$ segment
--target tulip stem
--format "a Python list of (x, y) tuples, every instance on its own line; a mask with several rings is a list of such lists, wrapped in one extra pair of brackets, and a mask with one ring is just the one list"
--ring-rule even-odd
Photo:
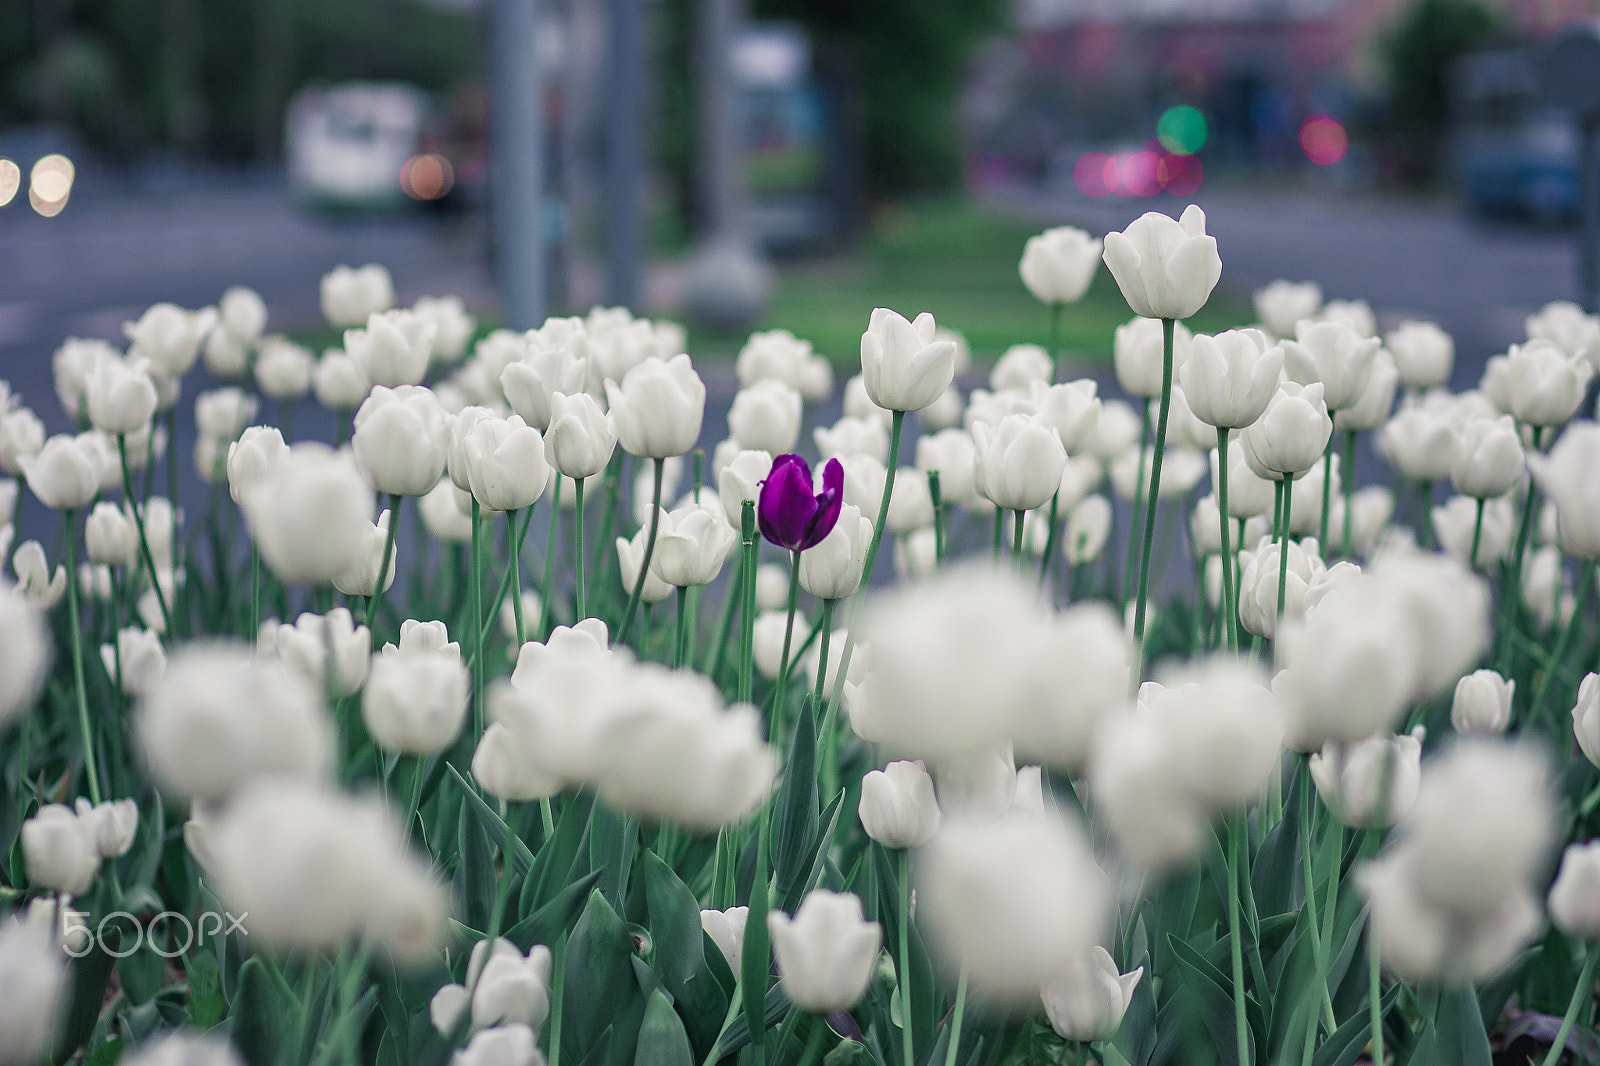
[(1144, 493), (1150, 430), (1149, 421), (1150, 399), (1146, 397), (1141, 401), (1139, 457), (1137, 475), (1134, 481), (1134, 493), (1132, 498), (1127, 550), (1118, 605), (1124, 612), (1130, 596), (1135, 554), (1138, 549), (1144, 503)]
[(261, 618), (261, 598), (262, 594), (261, 571), (261, 558), (259, 550), (252, 539), (251, 544), (251, 609), (249, 637), (252, 641), (258, 641)]
[[(533, 518), (533, 513), (531, 505), (519, 530), (514, 524), (509, 527), (508, 543), (513, 555), (500, 582), (492, 603), (488, 607), (481, 631), (485, 641), (492, 637), (499, 614), (503, 607), (515, 581), (519, 601), (521, 592), (520, 559), (523, 546)], [(514, 562), (518, 568), (514, 572), (512, 568)]]
[(483, 649), (484, 641), (483, 632), (481, 542), (481, 505), (474, 495), (471, 504), (471, 621), (469, 629), (473, 637), (472, 665), (473, 671), (473, 694), (474, 736), (481, 736), (484, 728), (483, 705), (483, 674), (484, 660)]
[(742, 591), (744, 580), (744, 569), (742, 555), (739, 565), (734, 568), (729, 589), (725, 598), (712, 647), (708, 651), (705, 673), (714, 680), (719, 679), (725, 660), (726, 650), (731, 634), (736, 606), (742, 598)]
[[(554, 562), (557, 551), (561, 505), (562, 474), (552, 471), (555, 482), (552, 503), (552, 511), (545, 553), (544, 584), (541, 608), (540, 631), (542, 639), (548, 639), (553, 627), (554, 575)], [(577, 548), (578, 578), (581, 588), (582, 574), (582, 542), (580, 537)], [(581, 595), (579, 601), (578, 618), (582, 618)]]
[(568, 935), (564, 929), (557, 937), (552, 949), (552, 987), (550, 992), (548, 1062), (549, 1066), (559, 1066), (561, 1053), (562, 1021), (564, 998), (566, 955)]
[[(786, 627), (775, 691), (772, 701), (772, 711), (769, 729), (772, 744), (777, 745), (783, 714), (794, 621), (798, 601), (801, 552), (794, 549), (791, 553), (791, 566), (789, 580)], [(827, 664), (825, 659), (818, 668), (822, 671), (826, 671)]]
[(1351, 555), (1353, 526), (1353, 511), (1352, 504), (1355, 473), (1355, 451), (1357, 432), (1353, 430), (1346, 430), (1344, 438), (1344, 459), (1342, 469), (1344, 505), (1340, 557), (1347, 558)]
[(676, 590), (676, 625), (672, 665), (674, 669), (681, 669), (684, 664), (686, 637), (686, 624), (688, 588), (680, 585)]
[(1570, 1001), (1550, 1051), (1543, 1061), (1543, 1066), (1556, 1066), (1562, 1054), (1569, 1036), (1576, 1022), (1577, 1015), (1582, 1005), (1590, 999), (1597, 963), (1600, 963), (1600, 942), (1590, 944)]
[(1239, 882), (1242, 865), (1247, 861), (1242, 854), (1248, 846), (1243, 839), (1245, 832), (1245, 821), (1242, 813), (1238, 817), (1229, 819), (1227, 864), (1228, 888), (1227, 892), (1231, 932), (1231, 961), (1237, 1058), (1240, 1066), (1250, 1066), (1249, 1051), (1249, 1036), (1244, 985), (1243, 958), (1243, 924)]
[(1287, 584), (1288, 550), (1290, 538), (1293, 474), (1286, 474), (1280, 483), (1279, 491), (1282, 501), (1279, 537), (1279, 567), (1275, 621), (1281, 620), (1285, 608)]
[(1583, 615), (1590, 587), (1595, 583), (1596, 563), (1592, 560), (1586, 560), (1580, 569), (1572, 612), (1561, 629), (1547, 669), (1543, 671), (1540, 681), (1528, 710), (1528, 723), (1537, 722), (1542, 718), (1545, 699), (1563, 661)]
[(754, 500), (747, 499), (742, 502), (741, 523), (741, 559), (742, 583), (739, 591), (742, 599), (741, 618), (740, 669), (738, 681), (738, 698), (740, 702), (750, 703), (753, 690), (753, 628), (754, 624), (756, 572), (758, 547)]
[(964, 965), (960, 968), (958, 980), (950, 1040), (947, 1047), (944, 1066), (955, 1066), (964, 1018), (969, 977), (968, 968)]
[(1012, 542), (1012, 556), (1017, 561), (1016, 565), (1021, 565), (1024, 545), (1025, 523), (1025, 512), (1019, 509), (1014, 512), (1014, 524)]
[[(394, 553), (403, 497), (398, 494), (390, 494), (391, 512), (383, 553), (380, 560), (372, 595), (368, 598), (366, 618), (370, 633), (377, 647), (382, 647), (378, 640), (378, 615), (382, 604), (391, 559)], [(476, 536), (476, 518), (474, 532)]]
[[(133, 515), (142, 554), (158, 604), (163, 623), (164, 632), (169, 641), (176, 638), (171, 618), (149, 543), (142, 510), (134, 494), (127, 454), (126, 434), (118, 434), (117, 439), (122, 472), (125, 501)], [(69, 587), (76, 579), (76, 573), (69, 575)]]
[(942, 495), (941, 476), (939, 470), (929, 470), (926, 475), (933, 509), (933, 519), (935, 539), (935, 561), (936, 565), (942, 562), (944, 554), (945, 523), (944, 506)]
[[(1236, 654), (1239, 650), (1237, 590), (1234, 580), (1234, 557), (1230, 545), (1230, 520), (1228, 510), (1228, 461), (1230, 428), (1222, 427), (1217, 429), (1218, 441), (1218, 468), (1217, 489), (1222, 560), (1224, 633), (1229, 649)], [(1202, 568), (1202, 589), (1204, 573)]]
[[(520, 558), (522, 540), (518, 533), (517, 523), (518, 511), (512, 510), (507, 515), (512, 542), (510, 548), (510, 561), (512, 585), (511, 592), (518, 650), (526, 640), (523, 606)], [(522, 526), (521, 535), (525, 535), (532, 521), (532, 509), (530, 504), (527, 520)]]
[(1331, 433), (1326, 445), (1323, 463), (1323, 477), (1319, 531), (1319, 546), (1324, 554), (1328, 554), (1328, 543), (1330, 520), (1331, 492), (1331, 481), (1336, 448), (1336, 439)]
[(1478, 556), (1487, 499), (1479, 498), (1476, 502), (1474, 526), (1468, 561), (1469, 569), (1476, 571), (1478, 567)]
[(84, 746), (85, 772), (91, 800), (97, 806), (101, 801), (101, 797), (92, 731), (88, 711), (81, 636), (79, 620), (75, 511), (69, 508), (64, 512), (68, 528), (67, 547), (67, 585), (70, 626), (72, 637), (73, 669), (79, 724)]
[(652, 558), (658, 530), (665, 458), (653, 458), (653, 483), (652, 502), (645, 549), (619, 632), (618, 644), (625, 644), (630, 633), (633, 621), (638, 611), (644, 587), (649, 575), (649, 568)]
[(1048, 529), (1045, 547), (1041, 558), (1039, 580), (1041, 590), (1045, 589), (1048, 584), (1051, 565), (1058, 541), (1058, 523), (1060, 492), (1059, 487), (1051, 498), (1048, 516)]
[(587, 617), (585, 565), (585, 545), (583, 528), (584, 510), (584, 477), (574, 478), (574, 506), (575, 540), (574, 544), (576, 592), (576, 617), (580, 620)]
[(1381, 968), (1379, 943), (1371, 927), (1370, 911), (1368, 920), (1369, 928), (1368, 942), (1369, 950), (1369, 993), (1370, 1027), (1373, 1066), (1383, 1066), (1384, 1060), (1383, 1013), (1381, 1003)]
[(804, 1051), (800, 1060), (800, 1066), (812, 1066), (819, 1057), (828, 1025), (822, 1017), (813, 1015), (810, 1019), (810, 1028)]
[[(1510, 582), (1504, 596), (1506, 603), (1506, 621), (1500, 635), (1502, 645), (1497, 671), (1508, 676), (1513, 654), (1514, 638), (1519, 621), (1523, 566), (1537, 508), (1538, 490), (1537, 482), (1529, 477), (1517, 539), (1510, 563)], [(1534, 427), (1533, 442), (1535, 451), (1541, 450), (1543, 427)]]
[(911, 996), (909, 937), (911, 896), (909, 851), (901, 849), (898, 854), (898, 890), (899, 896), (898, 919), (899, 949), (898, 969), (901, 1011), (904, 1066), (915, 1066), (913, 1014)]
[[(1419, 483), (1419, 490), (1423, 544), (1424, 549), (1431, 551), (1435, 545), (1435, 531), (1431, 513), (1434, 482), (1430, 480), (1424, 480)], [(1469, 569), (1471, 564), (1469, 560)]]
[(993, 557), (997, 562), (1002, 555), (1003, 537), (1003, 526), (1004, 510), (996, 506), (994, 514), (993, 538), (992, 551)]
[[(1163, 366), (1162, 389), (1152, 452), (1149, 486), (1140, 557), (1140, 564), (1134, 625), (1134, 637), (1137, 661), (1142, 669), (1149, 570), (1154, 537), (1165, 441), (1171, 405), (1175, 319), (1163, 317)], [(1138, 675), (1132, 679), (1137, 685)]]

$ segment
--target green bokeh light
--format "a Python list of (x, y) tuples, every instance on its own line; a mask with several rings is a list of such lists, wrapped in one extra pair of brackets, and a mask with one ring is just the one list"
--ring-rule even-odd
[(1199, 151), (1205, 144), (1208, 136), (1208, 126), (1204, 115), (1197, 109), (1188, 105), (1179, 105), (1167, 109), (1160, 117), (1157, 124), (1157, 138), (1167, 151), (1180, 155), (1190, 155)]

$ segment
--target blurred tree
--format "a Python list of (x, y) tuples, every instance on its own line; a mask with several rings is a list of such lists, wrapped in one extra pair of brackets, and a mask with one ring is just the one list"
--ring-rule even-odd
[(313, 80), (397, 79), (444, 93), (473, 78), (478, 66), (478, 31), (471, 14), (419, 0), (232, 0), (222, 3), (187, 0), (12, 0), (0, 22), (0, 125), (46, 122), (70, 125), (102, 152), (125, 158), (154, 147), (182, 147), (221, 160), (244, 160), (277, 153), (284, 109), (293, 90)]
[(866, 175), (870, 191), (879, 196), (931, 191), (949, 187), (961, 177), (960, 139), (955, 110), (969, 55), (982, 38), (999, 27), (1006, 6), (1003, 0), (753, 0), (757, 17), (789, 20), (810, 29), (820, 53), (839, 55), (853, 68), (859, 89)]
[(1442, 148), (1450, 110), (1448, 86), (1451, 67), (1460, 56), (1487, 42), (1501, 28), (1497, 14), (1481, 0), (1418, 0), (1405, 13), (1380, 46), (1389, 91), (1381, 138), (1385, 153), (1405, 181), (1426, 182), (1437, 176), (1444, 162)]

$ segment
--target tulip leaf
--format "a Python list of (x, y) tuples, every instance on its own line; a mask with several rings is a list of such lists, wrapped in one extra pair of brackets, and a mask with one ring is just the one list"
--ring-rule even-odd
[(784, 899), (785, 906), (791, 913), (800, 903), (805, 894), (819, 886), (827, 867), (841, 812), (845, 793), (841, 791), (823, 813), (821, 820), (823, 831), (816, 839), (810, 868), (805, 880), (791, 888)]
[[(818, 790), (816, 768), (816, 725), (811, 700), (806, 698), (796, 721), (782, 783), (773, 809), (772, 846), (774, 880), (782, 897), (787, 898), (794, 884), (805, 870), (813, 853), (817, 830)], [(782, 715), (783, 707), (773, 708), (773, 715)]]
[[(588, 854), (583, 842), (590, 830), (594, 808), (593, 794), (580, 790), (565, 803), (553, 835), (541, 848), (524, 889), (523, 909), (525, 913), (534, 906), (543, 906), (566, 887), (579, 872), (578, 859)], [(527, 895), (527, 884), (537, 884), (531, 901)]]
[(672, 1004), (661, 990), (657, 989), (650, 995), (639, 1031), (634, 1058), (634, 1066), (694, 1066), (696, 1060), (691, 1050), (689, 1040), (683, 1024)]
[(278, 1037), (284, 1027), (285, 1005), (279, 1002), (277, 988), (267, 973), (265, 960), (253, 957), (246, 960), (239, 970), (237, 992), (232, 1002), (231, 1038), (248, 1066), (269, 1066), (276, 1061)]
[(455, 879), (455, 892), (464, 922), (475, 929), (487, 929), (494, 906), (496, 883), (489, 826), (476, 811), (476, 807), (469, 801), (463, 804), (459, 817), (459, 856)]
[[(768, 980), (772, 965), (769, 940), (768, 917), (770, 902), (770, 889), (764, 850), (767, 841), (757, 838), (757, 868), (751, 887), (745, 933), (741, 957), (741, 979), (743, 998), (743, 1017), (739, 1020), (746, 1024), (747, 1030), (757, 1030), (757, 1040), (764, 1034), (767, 1023), (763, 1009), (768, 997)], [(762, 1020), (759, 1026), (751, 1022), (759, 1016)]]
[(525, 953), (537, 944), (551, 944), (578, 916), (591, 890), (600, 876), (600, 871), (591, 871), (564, 889), (551, 901), (501, 934)]
[[(1189, 991), (1196, 996), (1201, 1018), (1216, 1048), (1219, 1059), (1224, 1062), (1239, 1061), (1230, 980), (1187, 942), (1169, 933), (1168, 943), (1178, 964), (1190, 977)], [(1254, 1026), (1246, 1031), (1251, 1043), (1248, 1061), (1256, 1061)], [(1247, 1009), (1254, 1004), (1254, 1000), (1247, 995)]]
[[(1357, 1012), (1326, 1039), (1317, 1050), (1311, 1066), (1353, 1066), (1367, 1046), (1371, 1038), (1370, 1013), (1367, 1009)], [(1401, 986), (1393, 983), (1380, 999), (1380, 1016), (1387, 1014), (1398, 997)]]
[(1432, 995), (1423, 995), (1422, 1006), (1425, 1016), (1431, 999), (1436, 1005), (1432, 1019), (1424, 1022), (1420, 1038), (1410, 1060), (1410, 1066), (1492, 1066), (1492, 1055), (1486, 1031), (1475, 994), (1469, 987), (1441, 989)]
[(143, 947), (117, 961), (116, 968), (121, 986), (129, 1001), (136, 1005), (142, 1005), (151, 1001), (161, 990), (166, 974), (166, 960), (150, 948)]
[(694, 1031), (691, 1035), (697, 1060), (710, 1051), (729, 1001), (711, 972), (706, 955), (706, 936), (701, 925), (698, 901), (673, 871), (653, 851), (646, 851), (641, 860), (649, 928), (654, 941), (655, 970)]
[(512, 863), (517, 874), (526, 875), (533, 866), (535, 856), (523, 841), (489, 805), (474, 786), (452, 765), (446, 764), (449, 772), (455, 779), (468, 805), (476, 816), (489, 841), (503, 844), (509, 840), (510, 849), (506, 857)]
[[(773, 985), (764, 996), (762, 1015), (764, 1028), (768, 1028), (782, 1020), (791, 1007), (781, 985)], [(729, 1028), (723, 1039), (719, 1053), (724, 1058), (735, 1053), (751, 1043), (750, 1030), (747, 1017), (742, 1013)]]
[(601, 871), (599, 888), (615, 910), (623, 911), (628, 897), (628, 884), (637, 848), (639, 825), (637, 818), (624, 816), (598, 803), (593, 811), (589, 841), (591, 867)]
[[(632, 967), (633, 942), (623, 921), (597, 888), (590, 890), (588, 901), (569, 940), (566, 958), (562, 1056), (563, 1061), (581, 1062), (591, 1054), (605, 1032), (622, 1016), (639, 991)], [(612, 1032), (611, 1042), (614, 1046), (619, 1034)]]

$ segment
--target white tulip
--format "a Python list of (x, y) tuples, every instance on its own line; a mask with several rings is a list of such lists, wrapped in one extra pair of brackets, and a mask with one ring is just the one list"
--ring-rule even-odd
[(424, 387), (409, 385), (392, 388), (378, 385), (355, 413), (352, 447), (363, 476), (378, 493), (418, 497), (433, 489), (444, 471), (451, 446), (450, 422), (433, 391)]
[(763, 451), (741, 450), (723, 466), (717, 475), (718, 498), (723, 506), (730, 526), (737, 529), (741, 526), (743, 501), (747, 500), (756, 501), (759, 497), (759, 485), (772, 469), (773, 459), (771, 454)]
[(660, 458), (685, 454), (693, 448), (699, 435), (705, 407), (705, 386), (694, 370), (688, 356), (680, 354), (669, 360), (649, 358), (630, 369), (619, 384), (607, 381), (606, 393), (618, 438), (625, 451), (641, 457)]
[(977, 483), (979, 491), (998, 507), (1011, 510), (1031, 510), (1045, 504), (1059, 488), (1067, 457), (1059, 437), (1051, 426), (1038, 416), (1008, 415), (994, 429), (980, 422), (973, 430), (977, 453)]
[(283, 338), (277, 338), (268, 343), (264, 343), (257, 353), (254, 369), (256, 381), (263, 395), (279, 401), (293, 401), (303, 398), (311, 389), (313, 369), (313, 357), (310, 351)]
[(269, 622), (262, 625), (257, 645), (258, 657), (278, 660), (301, 677), (308, 685), (327, 692), (334, 699), (345, 699), (360, 690), (368, 675), (371, 659), (371, 636), (367, 625), (356, 626), (348, 609), (340, 607), (321, 615), (302, 613), (293, 625)]
[[(1113, 352), (1114, 366), (1118, 382), (1129, 395), (1147, 399), (1155, 399), (1161, 396), (1164, 370), (1164, 339), (1162, 323), (1156, 318), (1145, 317), (1134, 319), (1118, 327), (1114, 333)], [(1174, 380), (1187, 359), (1193, 335), (1180, 322), (1174, 325), (1173, 350), (1173, 366)]]
[[(1511, 544), (1515, 528), (1514, 509), (1509, 499), (1475, 500), (1465, 496), (1454, 496), (1444, 506), (1435, 506), (1430, 511), (1435, 535), (1441, 548), (1457, 561), (1480, 570), (1487, 569), (1506, 556)], [(1475, 529), (1478, 537), (1477, 557), (1469, 562)], [(1483, 508), (1480, 528), (1477, 517), (1479, 506)]]
[(1580, 749), (1588, 760), (1596, 766), (1600, 766), (1600, 676), (1592, 672), (1585, 675), (1579, 687), (1571, 713), (1574, 734)]
[(1585, 358), (1571, 356), (1551, 342), (1537, 339), (1509, 348), (1504, 366), (1507, 411), (1521, 423), (1537, 427), (1560, 425), (1573, 416), (1582, 400), (1595, 366)]
[(66, 590), (67, 576), (64, 567), (58, 565), (53, 572), (49, 568), (43, 548), (37, 541), (29, 540), (18, 547), (12, 557), (12, 568), (17, 581), (17, 588), (34, 608), (47, 612), (60, 601)]
[(475, 319), (467, 313), (461, 299), (456, 296), (421, 297), (412, 305), (411, 312), (420, 318), (433, 323), (435, 332), (434, 353), (441, 361), (454, 364), (460, 361), (476, 325)]
[(389, 536), (393, 519), (392, 511), (384, 509), (375, 523), (368, 523), (344, 568), (333, 575), (332, 582), (336, 589), (347, 596), (373, 597), (380, 588), (386, 592), (393, 585), (398, 555), (398, 544), (391, 550)]
[(149, 423), (157, 408), (156, 389), (149, 376), (147, 363), (109, 359), (98, 362), (90, 373), (86, 383), (86, 399), (89, 418), (94, 427), (112, 435), (133, 433), (142, 429)]
[(1548, 907), (1552, 923), (1568, 935), (1589, 941), (1600, 939), (1600, 840), (1586, 843), (1571, 843), (1564, 850), (1559, 870), (1548, 896)]
[(875, 308), (861, 340), (861, 361), (863, 382), (872, 401), (884, 409), (903, 411), (919, 410), (932, 404), (950, 385), (954, 377), (955, 343), (937, 338), (934, 317), (925, 311), (911, 321), (886, 308)]
[(888, 437), (884, 426), (876, 420), (854, 418), (846, 416), (830, 427), (818, 427), (813, 430), (813, 438), (822, 460), (860, 455), (869, 456), (881, 464), (886, 461), (888, 449)]
[(95, 505), (85, 524), (85, 548), (89, 559), (97, 565), (113, 567), (128, 566), (134, 562), (139, 550), (137, 529), (124, 512), (114, 504), (104, 501)]
[(821, 1014), (850, 1009), (863, 997), (876, 969), (882, 938), (881, 926), (864, 920), (860, 898), (852, 893), (836, 893), (820, 888), (808, 892), (792, 918), (783, 911), (772, 911), (767, 917), (771, 945), (785, 995), (798, 1010)]
[(335, 327), (355, 326), (367, 321), (370, 315), (386, 311), (393, 305), (394, 297), (392, 279), (387, 269), (377, 264), (369, 264), (356, 270), (342, 264), (321, 278), (320, 285), (321, 309), (328, 322)]
[(1298, 476), (1320, 461), (1332, 432), (1332, 422), (1323, 400), (1323, 387), (1320, 382), (1302, 386), (1290, 381), (1281, 383), (1262, 416), (1246, 428), (1242, 436), (1245, 459), (1258, 475), (1264, 478), (1281, 480), (1284, 476)]
[(559, 473), (573, 479), (591, 477), (603, 471), (613, 455), (617, 441), (616, 430), (610, 417), (592, 396), (580, 392), (569, 395), (559, 390), (550, 394), (548, 425), (544, 438), (545, 458)]
[(1366, 386), (1361, 395), (1352, 405), (1333, 412), (1334, 427), (1341, 432), (1360, 432), (1374, 430), (1387, 421), (1393, 406), (1399, 380), (1398, 370), (1393, 357), (1386, 349), (1380, 348), (1374, 358)]
[(1600, 558), (1600, 423), (1580, 422), (1568, 428), (1547, 455), (1529, 454), (1528, 463), (1537, 486), (1554, 502), (1557, 511), (1560, 545), (1564, 552), (1582, 559)]
[(727, 416), (730, 435), (742, 448), (767, 451), (776, 454), (792, 452), (799, 435), (802, 410), (802, 394), (781, 381), (766, 379), (741, 389), (735, 396)]
[(749, 909), (746, 905), (721, 911), (702, 909), (700, 913), (702, 928), (705, 934), (711, 938), (721, 952), (736, 980), (740, 974), (743, 945)]
[(1315, 282), (1295, 283), (1280, 279), (1270, 283), (1253, 294), (1253, 305), (1258, 318), (1274, 336), (1281, 338), (1293, 337), (1299, 320), (1315, 318), (1321, 308), (1323, 297), (1321, 287)]
[(199, 353), (201, 342), (216, 322), (217, 314), (213, 307), (195, 311), (187, 311), (169, 303), (158, 303), (147, 309), (136, 322), (124, 322), (122, 329), (130, 342), (129, 361), (145, 359), (153, 366), (176, 380), (192, 367)]
[(1143, 966), (1121, 975), (1110, 954), (1102, 947), (1097, 945), (1088, 952), (1074, 956), (1061, 971), (1041, 988), (1040, 995), (1048, 1019), (1055, 1032), (1064, 1039), (1087, 1043), (1110, 1040), (1115, 1036), (1144, 971)]
[(1221, 275), (1222, 266), (1215, 239), (1205, 233), (1205, 215), (1198, 205), (1190, 204), (1177, 221), (1157, 212), (1147, 212), (1121, 232), (1111, 232), (1105, 236), (1103, 258), (1133, 313), (1147, 318), (1184, 319), (1192, 316), (1203, 307)]
[(0, 733), (4, 732), (11, 721), (30, 706), (42, 682), (50, 645), (41, 615), (13, 587), (0, 580), (0, 632), (5, 636), (0, 641)]
[(6, 411), (0, 411), (0, 471), (13, 477), (23, 473), (22, 460), (38, 454), (45, 444), (45, 433), (43, 424), (32, 411), (24, 407), (19, 407)]
[(1310, 756), (1309, 765), (1312, 780), (1324, 804), (1339, 822), (1352, 828), (1381, 828), (1392, 826), (1410, 810), (1415, 801), (1421, 778), (1421, 745), (1426, 731), (1420, 726), (1411, 733), (1396, 735), (1377, 734), (1353, 743), (1331, 742)]
[(34, 888), (76, 896), (86, 891), (93, 882), (101, 861), (96, 823), (79, 816), (71, 807), (60, 804), (49, 804), (40, 808), (33, 817), (21, 824), (20, 840), (28, 878)]
[(1461, 678), (1456, 685), (1451, 712), (1451, 722), (1459, 733), (1488, 736), (1498, 735), (1505, 732), (1510, 722), (1516, 681), (1509, 681), (1495, 671), (1481, 669)]
[(1385, 336), (1384, 344), (1393, 355), (1401, 381), (1409, 388), (1420, 390), (1442, 386), (1448, 381), (1454, 361), (1454, 343), (1452, 337), (1434, 322), (1406, 321)]
[(278, 461), (288, 453), (289, 449), (277, 427), (253, 426), (245, 429), (238, 440), (229, 444), (227, 450), (226, 468), (230, 492), (234, 502), (242, 505), (249, 491), (266, 480)]
[(779, 380), (799, 391), (807, 400), (818, 401), (826, 398), (832, 391), (833, 374), (831, 365), (825, 357), (815, 354), (810, 342), (799, 339), (787, 330), (780, 329), (751, 334), (737, 356), (735, 370), (740, 385), (745, 388), (763, 379)]
[(66, 960), (54, 942), (52, 931), (19, 921), (8, 921), (0, 925), (0, 1062), (12, 1066), (23, 1066), (40, 1061), (49, 1047), (59, 1020), (67, 1008), (70, 997)]
[(533, 505), (543, 492), (550, 472), (545, 443), (539, 432), (528, 425), (516, 414), (506, 419), (490, 418), (475, 422), (461, 442), (466, 473), (472, 495), (483, 509), (491, 511), (516, 511)]
[(870, 838), (886, 848), (901, 849), (920, 847), (937, 831), (940, 821), (940, 809), (934, 793), (933, 782), (921, 761), (898, 761), (889, 763), (885, 769), (869, 771), (862, 779), (858, 813), (864, 830)]
[(1353, 299), (1351, 300), (1329, 300), (1323, 305), (1317, 317), (1320, 321), (1337, 323), (1347, 326), (1356, 332), (1360, 338), (1375, 338), (1377, 334), (1375, 313), (1365, 300)]
[(1020, 276), (1031, 294), (1042, 303), (1057, 305), (1077, 302), (1086, 292), (1100, 263), (1104, 243), (1079, 228), (1059, 225), (1027, 239), (1019, 266)]
[(118, 632), (116, 647), (109, 644), (100, 646), (101, 658), (109, 676), (115, 679), (117, 675), (117, 665), (120, 660), (122, 692), (127, 695), (141, 696), (151, 691), (166, 673), (167, 659), (157, 634), (147, 630), (135, 628), (124, 628)]
[(1296, 327), (1296, 339), (1283, 341), (1284, 366), (1289, 378), (1302, 385), (1320, 383), (1323, 388), (1323, 398), (1330, 412), (1354, 406), (1363, 399), (1381, 342), (1376, 338), (1358, 332), (1342, 321), (1302, 321)]
[(1006, 349), (991, 369), (989, 380), (990, 388), (995, 391), (1013, 390), (1028, 391), (1035, 384), (1049, 385), (1054, 375), (1054, 362), (1049, 352), (1037, 344), (1017, 344)]
[(261, 479), (242, 494), (247, 523), (264, 561), (281, 581), (311, 584), (328, 583), (347, 568), (370, 536), (373, 494), (348, 453), (337, 453), (317, 442), (300, 442), (280, 454)]
[(727, 558), (738, 543), (739, 535), (725, 519), (720, 507), (715, 511), (691, 505), (662, 513), (651, 570), (669, 585), (679, 588), (710, 584), (720, 573)]
[(67, 435), (57, 435), (49, 438), (35, 454), (22, 454), (16, 462), (34, 495), (47, 507), (53, 510), (70, 510), (83, 508), (101, 492), (104, 458), (87, 442), (89, 438)]
[(801, 554), (799, 576), (801, 588), (820, 599), (840, 599), (853, 595), (860, 585), (873, 532), (873, 522), (854, 505), (844, 503), (834, 527), (822, 541)]
[(1077, 565), (1098, 559), (1109, 535), (1112, 518), (1112, 507), (1104, 496), (1093, 494), (1085, 497), (1075, 505), (1069, 515), (1063, 540), (1063, 550), (1070, 564)]

